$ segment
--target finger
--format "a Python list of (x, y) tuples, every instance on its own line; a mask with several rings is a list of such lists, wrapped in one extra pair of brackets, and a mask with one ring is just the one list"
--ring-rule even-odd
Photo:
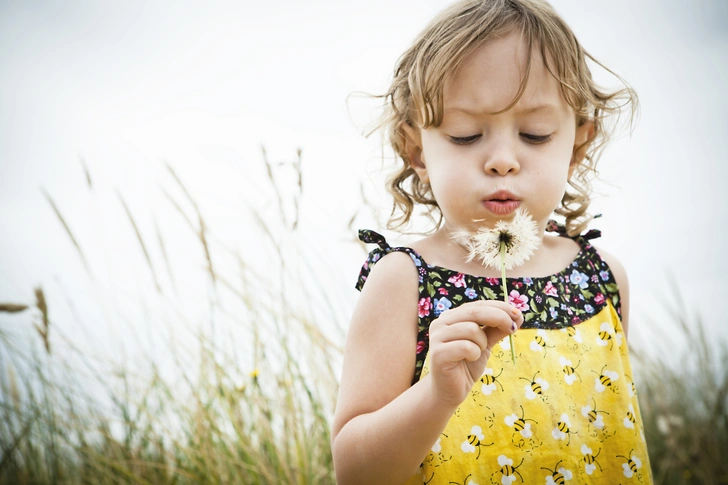
[(435, 334), (434, 338), (440, 342), (449, 342), (459, 340), (468, 340), (473, 342), (478, 345), (481, 350), (487, 347), (488, 340), (485, 333), (480, 325), (474, 322), (458, 322), (451, 325), (444, 326)]
[(456, 341), (446, 342), (432, 348), (431, 350), (433, 363), (433, 366), (444, 363), (456, 363), (464, 360), (470, 362), (475, 362), (481, 357), (483, 350), (476, 344), (469, 340), (454, 340)]
[(523, 315), (521, 311), (511, 304), (498, 300), (482, 300), (474, 303), (483, 304), (489, 306), (502, 309), (505, 313), (506, 312), (517, 325), (519, 329), (523, 322)]
[(484, 304), (467, 304), (442, 313), (436, 321), (440, 325), (452, 325), (459, 322), (468, 321), (472, 321), (483, 327), (499, 327), (503, 332), (510, 333), (515, 331), (522, 322), (522, 317), (518, 311), (518, 316), (510, 309), (517, 310), (512, 307), (502, 302), (481, 302)]

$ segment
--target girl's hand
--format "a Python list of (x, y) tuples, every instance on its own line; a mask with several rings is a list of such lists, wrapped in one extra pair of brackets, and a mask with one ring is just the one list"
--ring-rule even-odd
[(431, 324), (429, 334), (430, 373), (436, 397), (449, 405), (459, 405), (467, 396), (475, 382), (482, 376), (493, 347), (505, 337), (516, 332), (523, 322), (523, 317), (520, 311), (514, 307), (501, 301), (477, 301), (464, 304), (454, 309), (445, 311)]

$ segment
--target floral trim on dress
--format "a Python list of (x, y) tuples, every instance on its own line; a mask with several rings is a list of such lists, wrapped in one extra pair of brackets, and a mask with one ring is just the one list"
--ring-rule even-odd
[[(507, 278), (508, 298), (511, 304), (523, 312), (524, 318), (523, 328), (555, 330), (575, 326), (595, 315), (610, 302), (621, 317), (619, 291), (611, 270), (588, 240), (601, 236), (600, 231), (592, 230), (584, 235), (573, 238), (582, 248), (571, 264), (559, 272), (545, 277)], [(499, 278), (488, 278), (466, 274), (445, 268), (427, 264), (415, 250), (407, 247), (391, 247), (382, 235), (370, 230), (359, 230), (359, 240), (379, 245), (371, 251), (361, 270), (356, 286), (360, 292), (372, 268), (383, 256), (392, 252), (405, 252), (409, 254), (418, 270), (419, 280), (418, 325), (418, 340), (416, 346), (416, 366), (412, 384), (418, 381), (429, 345), (429, 324), (444, 311), (466, 302), (477, 300), (504, 300)], [(562, 228), (551, 220), (547, 230), (568, 238)]]

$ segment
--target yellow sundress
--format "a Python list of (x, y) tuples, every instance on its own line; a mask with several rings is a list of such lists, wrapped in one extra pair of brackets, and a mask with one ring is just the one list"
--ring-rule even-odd
[[(588, 240), (599, 235), (597, 230), (576, 238), (582, 249), (568, 268), (546, 278), (507, 278), (508, 299), (524, 313), (524, 324), (514, 337), (516, 365), (512, 362), (508, 338), (495, 347), (483, 375), (454, 414), (415, 475), (406, 483), (435, 485), (590, 484), (612, 485), (633, 483), (652, 484), (652, 478), (638, 402), (621, 321), (619, 292), (611, 271)], [(427, 264), (412, 248), (389, 246), (382, 236), (372, 231), (360, 230), (361, 241), (380, 245), (370, 253), (361, 271), (356, 288), (361, 289), (372, 267), (380, 258), (393, 251), (407, 252), (411, 257), (419, 272), (419, 330), (413, 383), (428, 373), (428, 325), (443, 311), (476, 299), (503, 299), (499, 278), (478, 277)]]

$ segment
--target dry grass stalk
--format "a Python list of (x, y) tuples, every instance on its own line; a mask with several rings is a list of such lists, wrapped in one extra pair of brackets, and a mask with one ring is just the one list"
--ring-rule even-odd
[(51, 197), (45, 189), (41, 188), (41, 190), (47, 200), (50, 204), (54, 211), (57, 217), (63, 226), (67, 234), (71, 240), (79, 255), (88, 274), (94, 279), (93, 273), (91, 271), (90, 267), (82, 250), (79, 244), (69, 226), (55, 203)]
[(169, 260), (164, 241), (164, 239), (158, 225), (156, 217), (154, 217), (153, 220), (158, 241), (160, 247), (160, 251), (162, 255), (173, 290), (177, 292), (176, 280), (175, 279), (172, 267)]
[(163, 293), (161, 286), (160, 286), (158, 278), (145, 244), (144, 240), (132, 214), (121, 193), (117, 189), (117, 195), (125, 211), (135, 233), (145, 258), (145, 260), (152, 276), (156, 288), (159, 293)]
[(22, 304), (4, 303), (0, 303), (0, 312), (7, 313), (18, 313), (23, 311), (27, 309), (29, 306)]
[(37, 331), (41, 337), (47, 353), (50, 354), (51, 350), (50, 348), (49, 333), (50, 320), (48, 314), (48, 308), (44, 293), (41, 287), (36, 287), (34, 291), (36, 298), (36, 306), (41, 313), (42, 325), (34, 325)]
[(92, 181), (91, 177), (90, 172), (84, 158), (81, 156), (79, 156), (79, 161), (83, 169), (88, 187), (91, 191), (93, 188)]

